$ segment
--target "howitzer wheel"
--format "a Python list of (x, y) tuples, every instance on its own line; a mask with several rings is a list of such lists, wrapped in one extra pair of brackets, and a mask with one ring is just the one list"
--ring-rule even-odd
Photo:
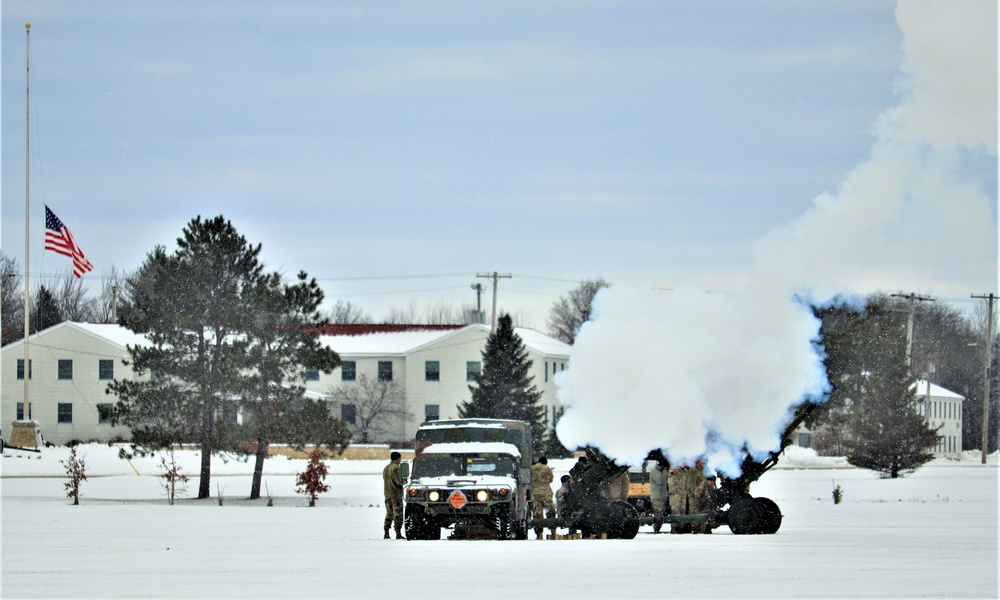
[(747, 498), (734, 502), (727, 513), (728, 524), (732, 532), (737, 535), (773, 534), (777, 532), (780, 527), (782, 518), (779, 507), (772, 500), (762, 497), (757, 498)]
[(585, 508), (581, 517), (581, 532), (586, 536), (606, 534), (609, 539), (633, 539), (638, 532), (640, 523), (638, 514), (634, 508), (626, 502), (600, 502)]

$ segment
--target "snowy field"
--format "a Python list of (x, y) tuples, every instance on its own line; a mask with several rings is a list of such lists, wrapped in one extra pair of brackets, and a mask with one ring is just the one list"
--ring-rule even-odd
[[(321, 496), (315, 508), (294, 491), (294, 477), (306, 462), (279, 457), (267, 460), (265, 479), (275, 504), (249, 500), (251, 464), (213, 458), (212, 500), (193, 500), (198, 480), (190, 480), (184, 499), (169, 507), (158, 478), (158, 459), (141, 459), (131, 466), (104, 445), (81, 446), (91, 478), (83, 483), (81, 506), (72, 506), (63, 489), (65, 448), (46, 449), (40, 454), (6, 450), (0, 463), (2, 510), (2, 598), (294, 598), (317, 597), (371, 598), (676, 597), (738, 598), (753, 597), (997, 597), (998, 480), (995, 454), (989, 466), (978, 465), (978, 454), (970, 453), (964, 461), (936, 461), (903, 480), (879, 480), (873, 473), (844, 467), (842, 459), (817, 459), (804, 452), (787, 458), (752, 487), (753, 494), (775, 499), (785, 516), (780, 532), (770, 536), (732, 536), (724, 526), (709, 536), (654, 535), (645, 526), (635, 540), (513, 541), (382, 541), (381, 461), (329, 461), (331, 491)], [(197, 473), (197, 454), (189, 451), (178, 455), (187, 474)], [(552, 461), (558, 479), (573, 461)], [(834, 505), (831, 492), (836, 484), (843, 489), (843, 503)], [(222, 490), (224, 506), (214, 497)]]

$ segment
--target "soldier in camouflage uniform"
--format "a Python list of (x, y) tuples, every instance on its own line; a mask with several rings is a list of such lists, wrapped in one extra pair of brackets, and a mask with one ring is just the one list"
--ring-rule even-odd
[(669, 471), (669, 465), (665, 459), (658, 459), (655, 465), (650, 472), (650, 498), (652, 506), (654, 533), (659, 533), (663, 523), (669, 496), (669, 485), (668, 481)]
[[(704, 477), (698, 486), (695, 493), (695, 506), (691, 511), (698, 513), (707, 513), (716, 510), (718, 492), (716, 485), (716, 479), (714, 475)], [(712, 532), (711, 528), (707, 522), (703, 523), (694, 524), (693, 529), (694, 533), (711, 534)]]
[[(553, 472), (547, 465), (547, 457), (543, 456), (531, 467), (531, 484), (532, 518), (542, 518), (545, 512), (545, 518), (554, 518), (556, 514), (551, 485), (554, 479)], [(543, 539), (543, 527), (535, 527), (536, 539)], [(555, 528), (550, 531), (555, 535)]]
[(393, 451), (390, 456), (390, 462), (383, 470), (385, 506), (386, 511), (384, 523), (384, 539), (390, 539), (389, 531), (390, 526), (394, 526), (396, 539), (405, 539), (401, 531), (403, 524), (403, 480), (399, 473), (399, 467), (401, 460), (400, 452)]
[[(695, 505), (694, 495), (698, 484), (703, 478), (700, 474), (700, 469), (695, 469), (681, 465), (676, 468), (671, 468), (668, 475), (669, 495), (669, 502), (672, 515), (677, 516), (691, 514)], [(671, 534), (692, 532), (692, 524), (682, 523), (676, 523), (671, 526)]]

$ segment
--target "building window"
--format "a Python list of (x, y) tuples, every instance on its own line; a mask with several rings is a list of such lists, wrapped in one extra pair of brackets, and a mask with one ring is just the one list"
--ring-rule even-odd
[(469, 361), (466, 363), (467, 381), (475, 381), (477, 376), (481, 374), (481, 361)]
[[(24, 406), (23, 402), (18, 402), (16, 405), (16, 420), (24, 420)], [(31, 412), (29, 409), (29, 414)], [(30, 420), (30, 414), (29, 415)], [(32, 407), (33, 409), (33, 404)]]
[(424, 408), (425, 408), (425, 413), (424, 420), (429, 421), (440, 420), (440, 412), (438, 404), (426, 404)]
[(393, 379), (392, 361), (378, 361), (378, 381), (392, 381)]
[(425, 381), (440, 381), (440, 361), (425, 361)]
[(546, 384), (549, 380), (549, 362), (545, 360), (545, 364), (544, 381)]
[[(17, 371), (16, 380), (24, 380), (24, 359), (17, 359)], [(32, 365), (33, 361), (29, 359), (29, 372), (28, 376), (30, 380), (32, 376)]]
[(341, 404), (340, 408), (341, 416), (341, 420), (347, 423), (352, 425), (356, 424), (356, 405), (352, 404)]
[(356, 361), (343, 361), (341, 368), (341, 377), (342, 381), (356, 381)]
[(104, 424), (111, 422), (111, 417), (113, 410), (113, 405), (109, 403), (100, 403), (96, 405), (97, 409), (98, 417), (98, 423)]
[(60, 359), (58, 362), (58, 380), (73, 380), (73, 361), (70, 359)]
[(320, 378), (318, 369), (305, 369), (305, 381), (319, 381)]
[(59, 403), (57, 409), (57, 422), (67, 424), (72, 423), (73, 412), (71, 403)]
[(114, 360), (102, 359), (99, 362), (99, 380), (114, 380)]

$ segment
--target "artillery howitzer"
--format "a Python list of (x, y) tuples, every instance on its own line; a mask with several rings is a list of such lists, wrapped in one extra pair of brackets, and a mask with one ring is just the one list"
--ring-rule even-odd
[[(653, 523), (653, 516), (640, 516), (634, 506), (624, 501), (609, 501), (601, 493), (610, 483), (628, 471), (628, 467), (619, 465), (593, 448), (586, 448), (587, 462), (578, 462), (569, 472), (574, 484), (562, 514), (558, 518), (530, 519), (528, 526), (549, 528), (564, 527), (581, 531), (584, 536), (603, 534), (612, 539), (633, 539), (640, 526)], [(720, 483), (713, 502), (714, 509), (703, 513), (682, 515), (667, 514), (661, 522), (672, 525), (703, 523), (713, 528), (726, 524), (734, 534), (774, 534), (781, 527), (782, 515), (776, 503), (766, 497), (753, 497), (749, 492), (749, 486), (776, 464), (781, 453), (791, 440), (791, 434), (811, 413), (818, 404), (808, 403), (800, 406), (791, 422), (785, 427), (779, 450), (760, 461), (754, 459), (747, 453), (741, 466), (741, 475), (735, 478), (719, 477)], [(658, 450), (647, 455), (647, 460), (664, 459)]]

